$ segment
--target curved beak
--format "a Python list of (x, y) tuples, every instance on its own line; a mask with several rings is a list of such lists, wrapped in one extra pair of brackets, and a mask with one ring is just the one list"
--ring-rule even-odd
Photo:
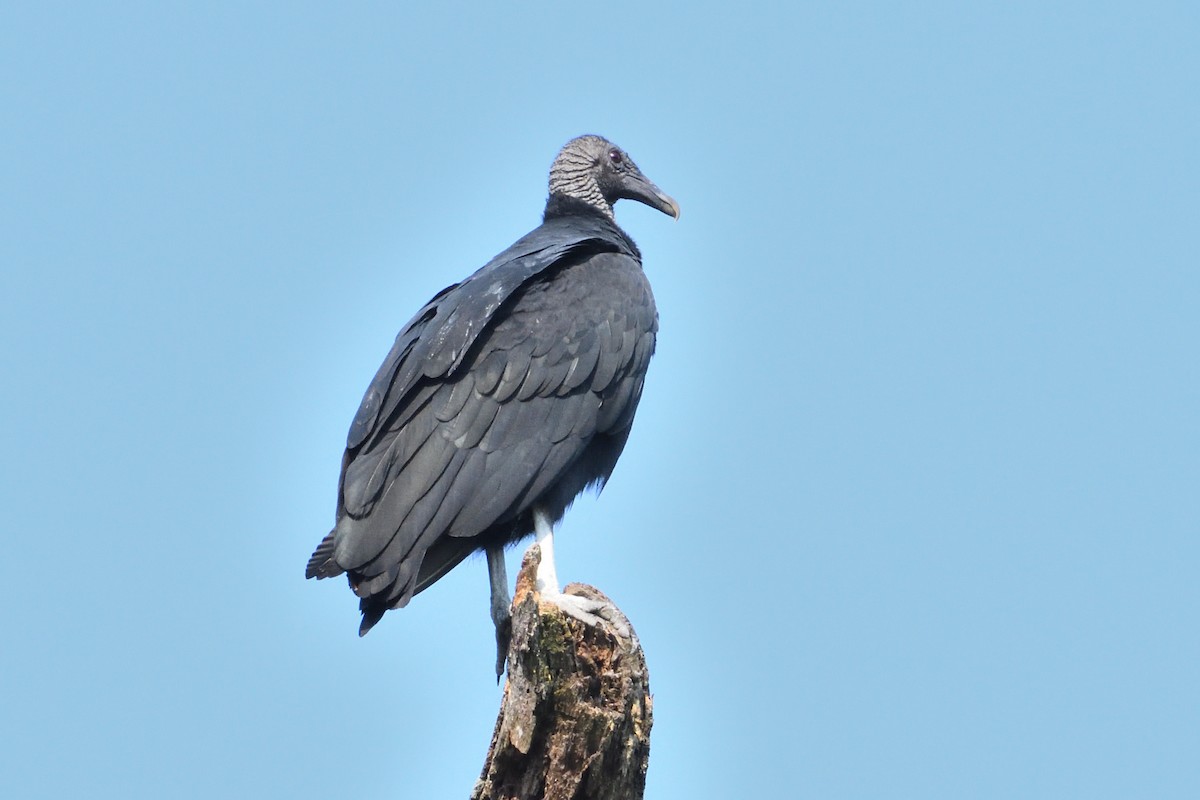
[(669, 215), (678, 220), (680, 216), (680, 207), (674, 199), (662, 191), (652, 182), (639, 172), (635, 175), (627, 175), (622, 182), (620, 197), (626, 199), (635, 200)]

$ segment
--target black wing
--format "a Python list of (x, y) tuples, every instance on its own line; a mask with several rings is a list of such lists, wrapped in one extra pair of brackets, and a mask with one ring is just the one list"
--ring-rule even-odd
[[(323, 577), (350, 570), (351, 584), (363, 600), (366, 628), (388, 607), (398, 607), (480, 545), (475, 537), (518, 537), (534, 502), (549, 496), (556, 517), (587, 483), (606, 480), (628, 433), (658, 329), (653, 299), (639, 263), (629, 252), (596, 252), (594, 241), (536, 250), (538, 262), (554, 251), (567, 253), (512, 287), (482, 325), (463, 314), (477, 297), (494, 297), (503, 277), (483, 271), (432, 301), (404, 331), (365, 399), (352, 431), (343, 466), (338, 524), (310, 560), (309, 574)], [(471, 288), (444, 314), (438, 305)], [(422, 567), (431, 547), (438, 556)]]
[(580, 253), (622, 249), (623, 239), (613, 239), (620, 230), (600, 219), (570, 218), (549, 221), (515, 243), (463, 282), (448, 287), (431, 299), (402, 330), (366, 392), (350, 428), (346, 450), (357, 448), (373, 433), (378, 431), (380, 421), (395, 413), (421, 378), (445, 378), (458, 367), (480, 333), (490, 322), (497, 309), (523, 284), (546, 269)]

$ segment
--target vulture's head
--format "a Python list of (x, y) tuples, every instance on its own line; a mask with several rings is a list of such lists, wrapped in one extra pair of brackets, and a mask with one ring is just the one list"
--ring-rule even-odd
[(584, 135), (571, 140), (564, 146), (555, 159), (550, 170), (549, 189), (551, 196), (561, 195), (583, 201), (596, 208), (613, 220), (613, 204), (619, 199), (635, 200), (678, 219), (680, 212), (678, 204), (645, 176), (625, 151), (602, 137), (593, 135)]

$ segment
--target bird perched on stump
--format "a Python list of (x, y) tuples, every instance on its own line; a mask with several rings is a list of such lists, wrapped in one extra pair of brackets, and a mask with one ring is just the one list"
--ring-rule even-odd
[(579, 492), (608, 480), (628, 438), (657, 334), (657, 311), (637, 246), (615, 222), (613, 206), (618, 199), (636, 200), (678, 219), (679, 205), (644, 176), (627, 153), (601, 136), (585, 135), (569, 141), (553, 161), (543, 223), (462, 282), (438, 292), (401, 331), (366, 393), (350, 428), (342, 464), (335, 525), (309, 559), (305, 577), (324, 578), (346, 573), (362, 612), (360, 636), (372, 628), (388, 610), (402, 607), (477, 549), (486, 551), (491, 583), (491, 613), (497, 629), (498, 673), (502, 672), (510, 622), (503, 547), (534, 533), (543, 551), (537, 589), (577, 616), (594, 621), (586, 601), (559, 593), (553, 558), (553, 527)]

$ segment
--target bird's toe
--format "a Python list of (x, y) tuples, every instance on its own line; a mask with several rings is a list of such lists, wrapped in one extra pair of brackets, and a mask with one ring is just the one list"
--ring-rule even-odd
[(599, 599), (584, 597), (572, 594), (555, 594), (542, 596), (554, 603), (566, 614), (590, 626), (607, 629), (623, 640), (632, 640), (632, 631), (624, 615), (616, 606), (606, 599)]

